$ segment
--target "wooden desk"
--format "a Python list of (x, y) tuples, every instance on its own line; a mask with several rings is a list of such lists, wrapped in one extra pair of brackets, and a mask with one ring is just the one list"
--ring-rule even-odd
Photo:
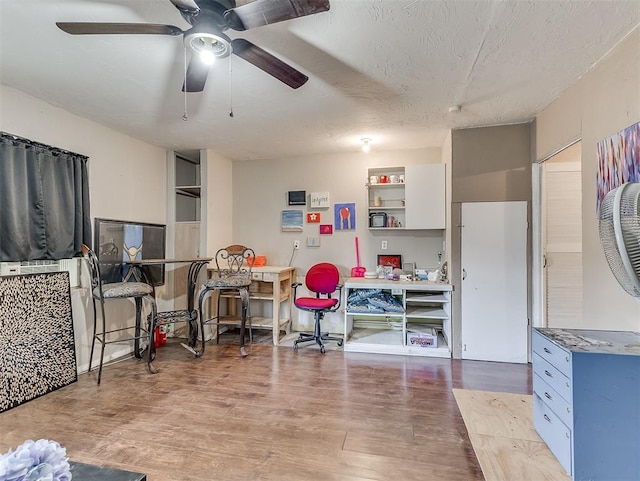
[[(272, 317), (252, 315), (255, 306), (250, 308), (251, 327), (259, 329), (272, 329), (273, 335), (273, 345), (278, 346), (280, 338), (280, 332), (284, 330), (287, 335), (291, 332), (292, 300), (292, 290), (291, 285), (296, 281), (296, 272), (294, 267), (270, 266), (252, 268), (251, 276), (253, 281), (249, 289), (250, 299), (254, 305), (259, 301), (270, 303)], [(236, 315), (236, 303), (237, 295), (226, 293), (222, 296), (233, 302), (227, 302), (227, 315), (220, 320), (222, 324), (239, 325), (239, 319)], [(208, 275), (210, 276), (217, 270), (209, 268)], [(212, 305), (216, 305), (215, 301)]]

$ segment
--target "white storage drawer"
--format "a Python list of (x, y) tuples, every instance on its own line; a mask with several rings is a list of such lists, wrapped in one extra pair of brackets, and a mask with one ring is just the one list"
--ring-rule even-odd
[(548, 384), (569, 403), (572, 403), (572, 391), (570, 379), (549, 363), (535, 353), (533, 355), (533, 367), (534, 375), (537, 375)]
[(536, 430), (565, 470), (571, 474), (572, 470), (571, 449), (571, 431), (542, 400), (535, 392), (533, 397), (534, 409), (534, 426)]
[(538, 375), (534, 373), (533, 380), (533, 390), (558, 416), (567, 427), (572, 428), (573, 420), (573, 414), (571, 404), (557, 393), (553, 388)]
[(532, 350), (563, 373), (567, 377), (571, 377), (572, 367), (572, 358), (570, 353), (536, 331), (534, 329), (532, 339)]

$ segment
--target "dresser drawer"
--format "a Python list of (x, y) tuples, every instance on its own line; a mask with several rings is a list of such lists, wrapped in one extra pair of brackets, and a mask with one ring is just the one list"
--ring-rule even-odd
[(553, 342), (537, 331), (533, 329), (532, 342), (532, 351), (536, 353), (563, 373), (566, 377), (571, 377), (572, 367), (572, 358), (570, 353)]
[(571, 448), (572, 438), (572, 432), (555, 414), (542, 400), (535, 392), (533, 396), (534, 412), (534, 427), (566, 472), (571, 475), (572, 463)]
[(571, 380), (561, 372), (534, 352), (533, 357), (533, 367), (534, 375), (537, 375), (548, 384), (569, 403), (572, 404), (572, 391)]
[(573, 415), (571, 403), (570, 403), (561, 396), (545, 381), (538, 375), (534, 373), (533, 380), (533, 391), (544, 401), (546, 405), (550, 407), (554, 412), (562, 421), (562, 422), (570, 428), (573, 426)]

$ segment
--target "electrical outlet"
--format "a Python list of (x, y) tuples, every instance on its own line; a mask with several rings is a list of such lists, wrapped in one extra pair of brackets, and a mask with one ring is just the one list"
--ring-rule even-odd
[(294, 240), (294, 244), (293, 245), (296, 250), (300, 248), (300, 241), (298, 240)]
[(381, 249), (383, 250), (387, 250), (387, 241), (385, 240), (384, 239), (381, 243)]

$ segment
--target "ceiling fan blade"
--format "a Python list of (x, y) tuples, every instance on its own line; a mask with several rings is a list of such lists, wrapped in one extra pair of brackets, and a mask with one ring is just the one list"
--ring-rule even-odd
[(261, 48), (244, 39), (235, 39), (231, 41), (234, 54), (240, 57), (274, 77), (294, 89), (299, 88), (307, 82), (308, 77), (294, 68), (275, 57)]
[(199, 13), (200, 9), (197, 4), (194, 0), (170, 0), (171, 3), (182, 12), (188, 13), (192, 15), (195, 15)]
[(228, 26), (233, 29), (240, 31), (261, 26), (327, 11), (330, 9), (330, 5), (329, 0), (258, 0), (229, 10), (224, 13), (224, 18)]
[(186, 78), (182, 88), (182, 92), (199, 92), (203, 91), (207, 78), (210, 67), (200, 60), (197, 55), (192, 55), (187, 68)]
[(184, 32), (178, 27), (170, 25), (137, 23), (108, 23), (86, 22), (56, 22), (56, 25), (65, 32), (74, 35), (111, 34), (143, 34), (174, 35), (180, 35)]

